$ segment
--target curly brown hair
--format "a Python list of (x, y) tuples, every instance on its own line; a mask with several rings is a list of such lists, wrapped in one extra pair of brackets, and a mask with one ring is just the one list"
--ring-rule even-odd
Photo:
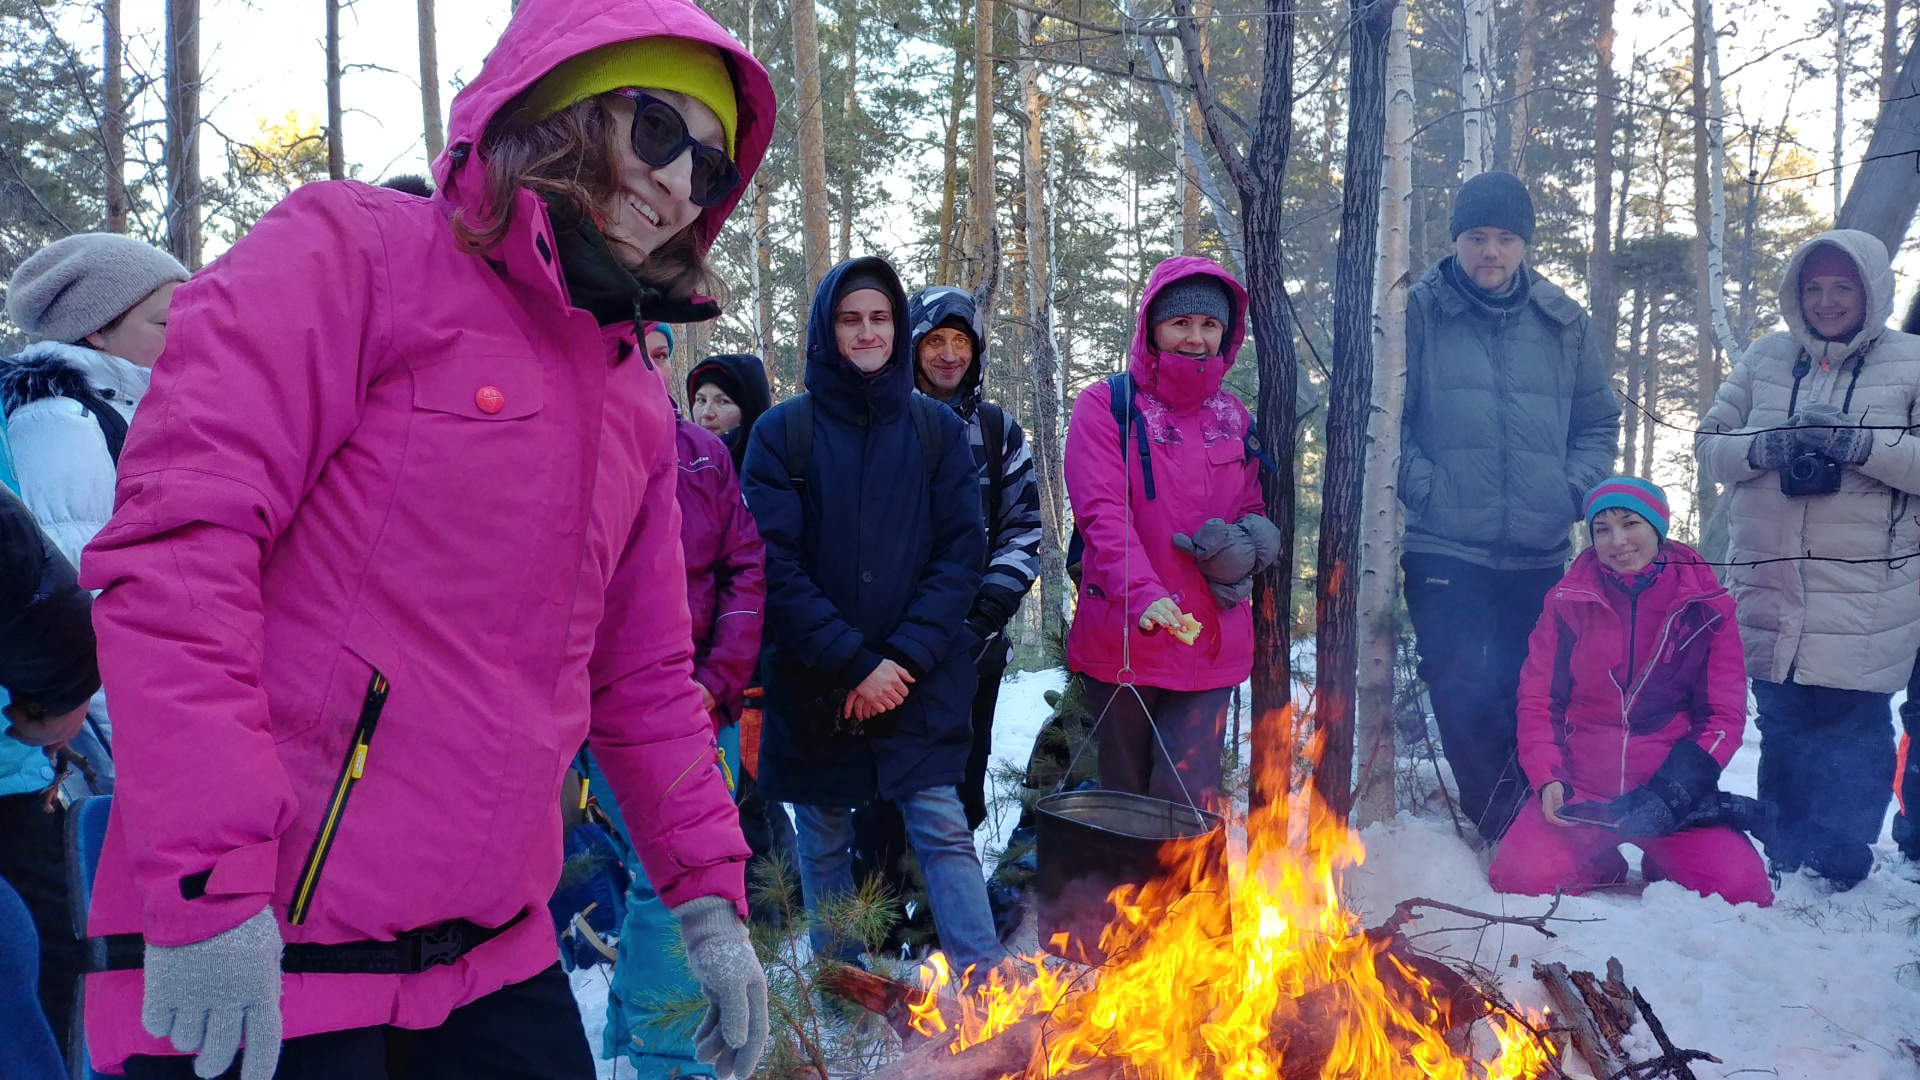
[[(473, 254), (483, 253), (499, 245), (511, 227), (515, 198), (520, 188), (571, 201), (596, 222), (605, 221), (601, 208), (618, 194), (619, 152), (615, 140), (626, 136), (601, 95), (582, 100), (536, 123), (515, 123), (513, 108), (504, 109), (490, 124), (478, 156), (485, 171), (479, 212), (465, 206), (453, 213), (452, 228), (460, 243)], [(637, 267), (629, 267), (636, 278), (677, 300), (696, 294), (720, 297), (725, 290), (712, 272), (695, 236), (697, 221), (668, 240)]]

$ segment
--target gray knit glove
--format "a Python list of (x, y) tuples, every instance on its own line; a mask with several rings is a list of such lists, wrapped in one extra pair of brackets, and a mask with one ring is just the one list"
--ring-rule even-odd
[(672, 909), (680, 921), (690, 971), (708, 1001), (708, 1009), (695, 1034), (695, 1058), (714, 1067), (717, 1077), (746, 1080), (756, 1071), (769, 1031), (767, 977), (756, 955), (747, 930), (731, 901), (713, 895), (689, 901)]
[(145, 946), (143, 1025), (156, 1038), (170, 1038), (175, 1051), (196, 1054), (194, 1072), (204, 1079), (225, 1073), (245, 1039), (240, 1080), (271, 1080), (276, 1070), (281, 1045), (281, 971), (283, 944), (272, 909), (266, 909), (238, 926), (200, 942), (177, 947)]
[(1786, 467), (1801, 451), (1797, 432), (1789, 428), (1773, 428), (1756, 433), (1750, 440), (1747, 456), (1750, 467), (1762, 471), (1778, 470)]
[(1825, 403), (1808, 404), (1788, 422), (1795, 427), (1799, 445), (1805, 449), (1823, 453), (1837, 461), (1853, 465), (1864, 464), (1871, 455), (1873, 432), (1861, 426), (1835, 406)]

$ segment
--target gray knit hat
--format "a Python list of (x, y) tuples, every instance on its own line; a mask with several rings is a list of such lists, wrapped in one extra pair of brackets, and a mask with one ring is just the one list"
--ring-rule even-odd
[(1450, 222), (1451, 235), (1455, 240), (1462, 234), (1475, 228), (1488, 227), (1500, 228), (1519, 236), (1524, 243), (1532, 244), (1536, 225), (1535, 208), (1524, 182), (1515, 174), (1504, 172), (1483, 172), (1466, 181), (1455, 196)]
[(84, 233), (65, 237), (36, 252), (19, 266), (8, 285), (7, 314), (19, 328), (40, 339), (74, 344), (114, 321), (166, 283), (187, 281), (189, 273), (172, 255), (141, 241), (114, 233)]
[(1210, 274), (1193, 274), (1170, 283), (1156, 294), (1148, 305), (1144, 322), (1149, 329), (1168, 319), (1186, 315), (1210, 316), (1227, 325), (1231, 324), (1232, 302), (1226, 286), (1220, 279)]

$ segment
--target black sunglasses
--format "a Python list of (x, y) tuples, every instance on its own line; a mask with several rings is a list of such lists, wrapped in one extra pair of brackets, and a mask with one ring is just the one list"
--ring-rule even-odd
[(674, 106), (641, 90), (622, 88), (611, 92), (635, 102), (636, 110), (630, 132), (631, 146), (636, 155), (651, 167), (660, 168), (673, 164), (689, 146), (693, 153), (690, 190), (691, 202), (702, 207), (714, 206), (739, 186), (741, 179), (737, 167), (724, 151), (706, 145), (691, 137), (683, 116)]

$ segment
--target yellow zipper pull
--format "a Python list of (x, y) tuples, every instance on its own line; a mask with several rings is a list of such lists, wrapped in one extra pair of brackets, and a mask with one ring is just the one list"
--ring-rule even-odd
[(368, 753), (368, 746), (365, 742), (356, 743), (350, 771), (351, 779), (358, 780), (364, 776), (364, 768)]
[(590, 780), (583, 776), (581, 780), (580, 791), (580, 796), (578, 809), (583, 811), (589, 806)]

